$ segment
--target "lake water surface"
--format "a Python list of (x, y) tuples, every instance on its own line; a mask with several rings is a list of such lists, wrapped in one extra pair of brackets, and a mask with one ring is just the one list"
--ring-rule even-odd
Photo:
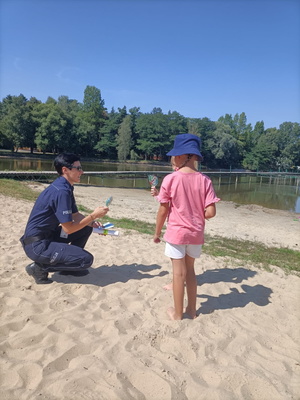
[[(257, 204), (269, 208), (292, 211), (300, 213), (300, 186), (299, 184), (300, 176), (287, 177), (284, 175), (277, 177), (245, 175), (237, 175), (233, 172), (230, 174), (212, 174), (211, 171), (203, 171), (211, 178), (218, 196), (223, 200), (228, 201), (232, 201), (238, 204)], [(83, 176), (80, 182), (98, 186), (150, 189), (146, 177), (134, 177), (129, 178), (125, 176), (119, 177), (107, 176)], [(146, 165), (142, 164), (87, 162), (82, 161), (82, 165), (85, 171), (153, 171), (151, 172), (160, 171), (171, 172), (171, 168), (168, 166)], [(13, 158), (0, 158), (0, 171), (10, 170), (13, 171), (54, 171), (52, 160), (31, 159)], [(161, 182), (162, 176), (158, 181)]]

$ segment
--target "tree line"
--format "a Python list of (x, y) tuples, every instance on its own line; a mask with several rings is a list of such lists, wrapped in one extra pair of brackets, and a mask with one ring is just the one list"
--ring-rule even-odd
[(149, 113), (141, 113), (139, 107), (133, 107), (127, 111), (126, 106), (122, 108), (107, 110), (99, 89), (93, 86), (87, 86), (84, 92), (83, 104), (66, 96), (61, 96), (56, 100), (50, 96), (44, 104), (33, 96), (28, 100), (24, 95), (14, 96), (9, 95), (0, 102), (0, 147), (16, 152), (21, 148), (39, 149), (39, 151), (56, 153), (64, 151), (74, 152), (85, 157), (97, 157), (104, 159), (124, 161), (129, 160), (167, 160), (165, 154), (171, 149), (175, 135), (183, 133), (192, 133), (201, 137), (202, 143), (203, 164), (210, 168), (243, 168), (253, 170), (289, 170), (300, 166), (300, 125), (296, 122), (284, 122), (277, 128), (264, 128), (264, 121), (258, 121), (253, 128), (248, 122), (245, 113), (221, 116), (217, 121), (212, 121), (208, 118), (188, 118), (175, 111), (164, 114), (160, 108), (155, 108)]

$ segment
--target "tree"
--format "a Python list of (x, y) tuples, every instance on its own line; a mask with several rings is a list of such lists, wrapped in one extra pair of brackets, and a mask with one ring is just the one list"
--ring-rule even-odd
[(84, 139), (84, 148), (83, 150), (86, 155), (94, 153), (94, 149), (97, 144), (101, 138), (101, 130), (107, 117), (107, 111), (104, 105), (104, 101), (101, 97), (101, 93), (100, 90), (93, 86), (87, 86), (84, 92), (83, 106), (80, 117), (80, 120), (77, 120), (77, 124), (81, 125), (79, 130), (82, 132)]
[(114, 108), (112, 108), (111, 112), (108, 116), (108, 119), (104, 121), (104, 124), (100, 131), (101, 137), (97, 144), (94, 147), (97, 152), (100, 153), (101, 157), (113, 159), (117, 159), (117, 141), (116, 139), (118, 134), (118, 130), (122, 122), (127, 114), (126, 107), (121, 108), (123, 109), (118, 108), (118, 112), (115, 112)]
[(152, 156), (157, 157), (163, 157), (169, 148), (170, 139), (168, 133), (168, 125), (167, 116), (156, 110), (160, 110), (161, 109), (154, 109), (155, 113), (146, 114), (142, 114), (138, 119), (136, 125), (136, 131), (139, 136), (137, 143), (137, 148), (139, 152), (143, 154), (145, 159), (147, 159)]
[(39, 124), (36, 133), (36, 137), (35, 141), (38, 148), (45, 153), (46, 151), (50, 151), (54, 153), (65, 151), (71, 151), (73, 148), (73, 138), (71, 134), (71, 124), (67, 114), (63, 110), (53, 99), (48, 99), (46, 103), (39, 105), (36, 110), (35, 117)]
[(131, 118), (128, 114), (124, 119), (120, 126), (118, 130), (117, 143), (118, 157), (119, 161), (125, 161), (130, 153), (131, 145), (131, 137), (132, 133), (131, 128)]
[(220, 167), (227, 168), (234, 166), (237, 166), (239, 161), (239, 147), (238, 140), (231, 135), (230, 131), (230, 127), (220, 122), (216, 122), (216, 129), (207, 141), (207, 148), (211, 152), (215, 159), (215, 166), (216, 164)]
[(262, 131), (263, 127), (262, 123), (257, 123), (255, 128), (256, 130), (254, 133), (254, 139), (252, 142), (252, 146), (246, 154), (244, 158), (242, 163), (244, 167), (253, 170), (273, 170), (279, 168), (279, 163), (278, 132), (276, 128), (270, 128), (265, 131)]
[(283, 122), (279, 127), (278, 134), (278, 146), (280, 154), (279, 155), (280, 159), (278, 161), (284, 169), (292, 168), (291, 167), (300, 165), (300, 123)]
[(2, 107), (2, 112), (1, 129), (3, 137), (2, 141), (4, 140), (9, 146), (12, 150), (17, 152), (19, 147), (23, 147), (26, 140), (26, 131), (28, 127), (26, 124), (26, 114), (27, 110), (26, 108), (27, 100), (24, 95), (20, 94), (19, 96), (8, 96), (3, 100)]
[(131, 121), (132, 139), (132, 145), (133, 155), (136, 154), (137, 148), (138, 133), (136, 131), (136, 126), (137, 120), (140, 116), (141, 115), (140, 108), (138, 107), (134, 107), (128, 110), (131, 116)]
[(171, 112), (170, 110), (167, 115), (168, 127), (168, 134), (170, 138), (172, 143), (176, 135), (186, 133), (188, 133), (188, 123), (187, 118), (186, 118), (179, 113), (175, 111)]
[(216, 123), (212, 121), (209, 118), (205, 117), (203, 118), (194, 120), (193, 124), (195, 125), (194, 127), (194, 131), (197, 136), (200, 136), (201, 140), (201, 154), (203, 155), (203, 159), (206, 165), (214, 165), (215, 163), (215, 158), (209, 147), (208, 143), (208, 139), (213, 137), (214, 133), (216, 129)]
[(23, 145), (30, 148), (32, 154), (35, 147), (35, 140), (36, 132), (38, 128), (38, 123), (34, 116), (35, 113), (41, 103), (42, 102), (38, 100), (34, 97), (31, 97), (27, 102), (24, 116), (26, 127), (24, 134), (24, 141)]

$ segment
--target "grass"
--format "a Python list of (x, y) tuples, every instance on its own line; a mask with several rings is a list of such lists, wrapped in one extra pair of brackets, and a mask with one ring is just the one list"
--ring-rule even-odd
[(36, 192), (31, 189), (26, 182), (22, 182), (11, 179), (0, 179), (0, 193), (3, 195), (13, 197), (19, 199), (23, 199), (31, 201), (35, 201), (39, 193)]
[(217, 257), (228, 257), (242, 261), (246, 264), (250, 263), (256, 266), (262, 267), (266, 269), (270, 269), (270, 266), (276, 266), (281, 268), (288, 272), (294, 271), (295, 272), (300, 273), (300, 252), (298, 251), (286, 248), (268, 247), (261, 243), (229, 238), (215, 236), (213, 237), (206, 235), (205, 253)]
[[(110, 222), (117, 226), (119, 228), (131, 230), (134, 230), (140, 233), (152, 235), (154, 231), (155, 227), (155, 225), (153, 224), (138, 220), (133, 220), (126, 218), (120, 218), (118, 219), (106, 216), (105, 216), (100, 220), (103, 222)], [(78, 210), (84, 214), (88, 214), (92, 212), (94, 210), (89, 209), (84, 206), (80, 205), (78, 205)]]
[[(251, 265), (264, 268), (270, 271), (272, 266), (276, 266), (282, 268), (286, 273), (293, 272), (300, 275), (300, 252), (286, 248), (269, 247), (257, 242), (206, 235), (206, 241), (204, 248), (204, 253), (216, 257), (221, 257), (235, 260), (244, 265)], [(23, 199), (31, 201), (35, 201), (39, 193), (31, 189), (25, 182), (21, 182), (8, 179), (0, 179), (0, 192), (1, 194), (19, 199)], [(124, 218), (118, 219), (105, 216), (102, 221), (108, 221), (112, 223), (118, 228), (137, 231), (139, 233), (152, 235), (155, 228), (155, 224)], [(93, 211), (82, 205), (78, 205), (79, 211), (83, 213), (90, 213)]]

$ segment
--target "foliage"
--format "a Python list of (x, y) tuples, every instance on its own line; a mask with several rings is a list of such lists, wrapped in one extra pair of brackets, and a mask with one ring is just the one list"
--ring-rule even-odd
[(246, 113), (226, 114), (214, 122), (207, 118), (187, 118), (175, 111), (169, 111), (165, 115), (159, 107), (155, 107), (150, 113), (141, 113), (139, 107), (132, 107), (127, 113), (126, 106), (108, 112), (100, 90), (93, 86), (87, 86), (84, 91), (83, 104), (66, 96), (61, 96), (56, 100), (49, 96), (45, 104), (33, 97), (28, 100), (21, 93), (18, 97), (9, 95), (0, 102), (0, 147), (14, 151), (26, 147), (32, 152), (36, 149), (46, 152), (70, 151), (89, 157), (99, 157), (114, 160), (140, 159), (151, 160), (167, 160), (166, 154), (172, 146), (174, 138), (177, 134), (189, 132), (199, 136), (202, 142), (203, 163), (209, 168), (244, 168), (252, 170), (296, 170), (300, 163), (300, 125), (296, 122), (283, 122), (278, 129), (273, 127), (265, 129), (264, 121), (257, 121), (254, 127), (247, 123)]
[(132, 136), (131, 127), (131, 118), (128, 114), (124, 119), (120, 126), (118, 130), (117, 142), (118, 158), (119, 161), (125, 161), (129, 155), (130, 154), (131, 144), (131, 134)]

